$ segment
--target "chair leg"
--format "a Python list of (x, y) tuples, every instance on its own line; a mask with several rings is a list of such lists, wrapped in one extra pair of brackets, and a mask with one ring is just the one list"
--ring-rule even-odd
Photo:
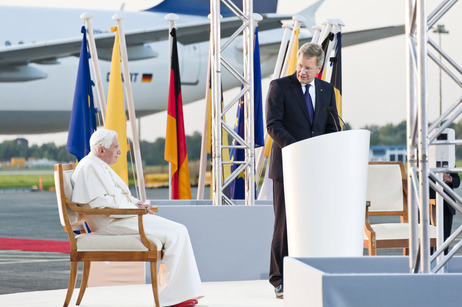
[(78, 268), (78, 262), (74, 261), (71, 261), (71, 267), (70, 274), (69, 278), (68, 289), (64, 304), (63, 303), (63, 307), (67, 307), (68, 306), (72, 296), (74, 289), (76, 281)]
[(90, 267), (91, 262), (87, 261), (84, 262), (81, 284), (79, 292), (79, 295), (77, 300), (76, 305), (80, 305), (81, 301), (83, 298), (87, 285), (89, 275)]
[(157, 279), (157, 261), (151, 261), (150, 264), (151, 279), (151, 283), (153, 291), (154, 298), (156, 307), (160, 307), (158, 290)]
[(371, 244), (369, 247), (369, 256), (376, 256), (377, 254), (376, 247)]

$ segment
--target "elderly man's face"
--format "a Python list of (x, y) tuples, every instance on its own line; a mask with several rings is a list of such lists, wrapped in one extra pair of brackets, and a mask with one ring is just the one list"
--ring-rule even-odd
[(119, 143), (116, 137), (115, 137), (113, 142), (112, 145), (108, 148), (100, 147), (98, 150), (99, 158), (108, 164), (111, 165), (117, 162), (118, 158), (118, 157), (121, 153), (121, 151), (119, 147)]
[(321, 66), (317, 66), (317, 61), (316, 57), (307, 58), (301, 54), (298, 58), (297, 61), (297, 77), (298, 81), (302, 84), (307, 84), (311, 83), (316, 76), (320, 71), (321, 70)]

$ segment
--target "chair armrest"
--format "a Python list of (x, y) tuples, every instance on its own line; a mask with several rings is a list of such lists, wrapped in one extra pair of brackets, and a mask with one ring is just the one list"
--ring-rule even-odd
[(371, 206), (371, 202), (370, 201), (366, 201), (365, 221), (365, 228), (366, 232), (370, 233), (373, 232), (372, 228), (370, 224), (369, 207)]
[(407, 179), (403, 179), (402, 182), (403, 191), (405, 196), (407, 197), (408, 193), (408, 186)]
[(365, 219), (365, 223), (370, 225), (369, 209), (370, 205), (371, 207), (371, 203), (370, 201), (366, 201)]
[[(87, 215), (138, 215), (138, 229), (141, 241), (149, 250), (154, 251), (158, 251), (154, 244), (148, 239), (144, 230), (143, 219), (143, 215), (147, 214), (146, 209), (132, 208), (134, 209), (128, 208), (121, 209), (111, 208), (83, 208), (78, 206), (83, 204), (74, 203), (67, 200), (67, 206), (76, 212)], [(153, 212), (157, 212), (159, 208), (155, 207), (151, 207)]]
[(375, 240), (376, 235), (370, 223), (369, 210), (370, 205), (371, 207), (371, 203), (370, 201), (366, 201), (366, 207), (365, 226), (365, 233), (372, 246), (376, 247), (375, 246), (376, 243)]
[[(78, 206), (82, 204), (74, 203), (69, 201), (67, 204), (71, 209), (77, 213), (88, 215), (142, 215), (146, 214), (146, 210), (137, 208), (126, 208), (122, 209), (112, 208), (83, 208)], [(152, 207), (152, 212), (158, 212), (158, 207)]]

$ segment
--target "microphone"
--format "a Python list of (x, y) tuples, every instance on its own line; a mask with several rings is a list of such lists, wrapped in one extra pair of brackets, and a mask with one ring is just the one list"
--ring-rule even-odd
[(337, 126), (337, 124), (334, 115), (338, 117), (341, 121), (343, 123), (344, 129), (342, 130), (350, 130), (348, 126), (338, 114), (336, 113), (334, 108), (332, 107), (324, 107), (324, 111), (328, 114), (330, 114), (334, 120), (334, 123), (336, 127), (338, 133), (339, 129)]

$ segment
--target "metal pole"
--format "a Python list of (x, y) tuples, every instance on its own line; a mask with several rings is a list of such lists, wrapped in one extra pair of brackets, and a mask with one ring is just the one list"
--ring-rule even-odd
[(221, 139), (222, 141), (221, 132), (221, 59), (220, 36), (221, 31), (220, 18), (220, 0), (211, 0), (211, 29), (212, 37), (211, 41), (212, 63), (211, 83), (212, 85), (212, 125), (213, 129), (212, 134), (212, 162), (213, 184), (211, 188), (213, 189), (213, 205), (222, 205), (222, 172)]
[(417, 26), (417, 43), (418, 47), (417, 58), (417, 67), (418, 73), (417, 86), (418, 92), (417, 96), (418, 100), (419, 146), (419, 169), (420, 191), (420, 235), (421, 273), (430, 273), (430, 243), (428, 231), (429, 225), (429, 205), (428, 162), (428, 154), (427, 101), (427, 43), (426, 0), (419, 0), (417, 4), (416, 16)]
[[(245, 135), (245, 139), (248, 145), (245, 150), (245, 159), (249, 162), (254, 161), (255, 155), (255, 151), (254, 146), (255, 142), (254, 133), (254, 71), (254, 43), (255, 27), (253, 9), (253, 0), (248, 0), (243, 2), (244, 10), (244, 15), (249, 17), (249, 25), (245, 28), (244, 33), (243, 47), (244, 63), (244, 77), (248, 82), (248, 90), (244, 96), (244, 101)], [(245, 177), (246, 184), (245, 187), (245, 205), (254, 205), (255, 199), (255, 163), (249, 163), (246, 168)], [(262, 18), (260, 16), (256, 18)]]
[(415, 171), (418, 167), (417, 158), (417, 140), (415, 132), (417, 125), (416, 90), (417, 86), (415, 45), (415, 41), (413, 38), (415, 34), (413, 31), (415, 22), (412, 17), (415, 10), (415, 0), (408, 0), (408, 4), (406, 7), (406, 42), (408, 50), (406, 54), (407, 68), (408, 72), (407, 77), (408, 90), (407, 101), (407, 161), (408, 209), (409, 231), (410, 235), (409, 258), (410, 273), (416, 270), (417, 262), (418, 240), (418, 195), (413, 183), (419, 179), (414, 176)]
[(87, 39), (93, 67), (94, 71), (94, 75), (97, 95), (98, 97), (98, 101), (101, 112), (103, 126), (104, 126), (106, 114), (106, 100), (104, 91), (102, 83), (101, 73), (99, 64), (97, 50), (95, 42), (93, 30), (91, 20), (93, 18), (93, 14), (85, 12), (80, 15), (80, 18), (84, 20), (84, 23), (87, 30), (87, 35), (88, 39)]
[(125, 37), (122, 25), (122, 21), (124, 17), (122, 13), (117, 13), (111, 18), (117, 22), (117, 28), (119, 36), (120, 49), (122, 60), (123, 75), (125, 84), (126, 95), (129, 118), (132, 132), (134, 152), (135, 164), (136, 169), (137, 173), (138, 183), (140, 195), (140, 200), (145, 203), (146, 200), (146, 195), (142, 162), (140, 151), (138, 133), (137, 124), (134, 105), (133, 95), (130, 77), (130, 73), (128, 67), (128, 58), (126, 46)]
[[(439, 71), (439, 103), (440, 101), (439, 110), (439, 114), (441, 117), (442, 113), (442, 69), (440, 66)], [(437, 25), (437, 28), (432, 32), (437, 33), (438, 33), (439, 41), (439, 47), (442, 48), (442, 44), (441, 35), (443, 34), (447, 34), (450, 32), (446, 30), (444, 25)], [(441, 53), (439, 53), (439, 60), (441, 63), (442, 58)]]

